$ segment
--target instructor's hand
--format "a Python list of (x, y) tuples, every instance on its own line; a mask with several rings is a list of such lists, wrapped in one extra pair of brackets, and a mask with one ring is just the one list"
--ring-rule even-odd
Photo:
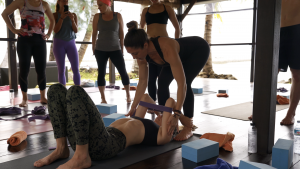
[(136, 108), (130, 108), (132, 109), (128, 112), (129, 113), (124, 116), (128, 116), (132, 117), (134, 114), (136, 110)]
[(178, 124), (179, 116), (174, 114), (170, 116), (168, 120), (168, 123), (167, 124), (169, 125), (168, 130), (168, 134), (171, 135), (172, 135), (176, 127), (178, 132), (179, 131)]

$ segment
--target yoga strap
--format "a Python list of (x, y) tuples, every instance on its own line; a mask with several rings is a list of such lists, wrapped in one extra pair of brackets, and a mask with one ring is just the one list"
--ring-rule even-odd
[[(23, 116), (17, 118), (11, 119), (6, 119), (0, 118), (0, 120), (8, 121), (13, 120), (17, 120), (28, 117), (28, 116), (32, 116), (33, 117), (29, 117), (28, 120), (30, 122), (36, 119), (47, 120), (45, 119), (50, 119), (49, 113), (43, 116), (35, 116), (38, 115), (45, 114), (46, 107), (44, 106), (36, 106), (31, 112), (31, 114), (27, 114)], [(0, 116), (3, 115), (17, 115), (21, 114), (21, 111), (22, 109), (15, 107), (11, 107), (9, 108), (0, 108)], [(31, 111), (29, 110), (23, 110), (26, 111)]]
[(162, 112), (165, 111), (171, 113), (172, 113), (173, 109), (172, 108), (159, 105), (153, 104), (146, 102), (140, 101), (139, 105), (144, 106), (142, 107), (146, 107), (150, 110)]

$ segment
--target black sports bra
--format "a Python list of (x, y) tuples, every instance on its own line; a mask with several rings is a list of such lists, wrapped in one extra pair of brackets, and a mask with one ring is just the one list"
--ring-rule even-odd
[(162, 65), (158, 64), (151, 59), (149, 55), (146, 56), (146, 61), (150, 63), (154, 64), (158, 66), (164, 66), (162, 67), (166, 66), (170, 66), (171, 65), (167, 62), (165, 60), (163, 56), (163, 54), (160, 47), (158, 40), (158, 39), (160, 36), (157, 37), (149, 39), (153, 42), (153, 43), (156, 50), (161, 58), (165, 63)]
[(153, 121), (148, 119), (144, 119), (139, 117), (134, 116), (131, 118), (134, 118), (141, 121), (144, 125), (145, 131), (145, 135), (143, 140), (141, 144), (146, 145), (157, 145), (157, 137), (160, 126)]
[(159, 13), (154, 13), (156, 14), (149, 13), (149, 8), (151, 7), (149, 7), (145, 16), (146, 20), (146, 24), (149, 25), (154, 23), (163, 24), (167, 24), (168, 22), (169, 16), (167, 11), (166, 10), (165, 6), (164, 4), (164, 8), (165, 10), (163, 12)]

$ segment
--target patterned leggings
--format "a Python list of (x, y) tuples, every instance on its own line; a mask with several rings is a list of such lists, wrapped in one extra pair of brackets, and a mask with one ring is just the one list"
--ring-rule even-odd
[(120, 152), (125, 149), (126, 143), (126, 138), (124, 134), (119, 130), (115, 128), (111, 127), (105, 127), (103, 120), (97, 108), (93, 102), (84, 89), (78, 86), (73, 86), (67, 90), (62, 84), (55, 84), (50, 87), (47, 94), (48, 98), (48, 105), (49, 113), (54, 132), (55, 139), (63, 137), (67, 137), (71, 146), (74, 151), (76, 150), (76, 145), (82, 145), (89, 144), (89, 153), (92, 160), (100, 160), (110, 158), (116, 155)]

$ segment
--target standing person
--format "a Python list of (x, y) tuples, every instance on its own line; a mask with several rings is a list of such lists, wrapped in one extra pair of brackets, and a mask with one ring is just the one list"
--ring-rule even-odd
[[(102, 99), (101, 103), (107, 103), (104, 92), (105, 88), (105, 82), (106, 66), (109, 57), (112, 62), (116, 67), (122, 79), (122, 82), (126, 91), (127, 101), (129, 103), (131, 102), (130, 95), (129, 77), (126, 70), (125, 63), (123, 56), (124, 38), (123, 25), (123, 21), (122, 17), (120, 13), (113, 12), (111, 9), (111, 4), (110, 0), (98, 0), (97, 2), (100, 13), (98, 13), (94, 16), (93, 25), (92, 48), (96, 58), (98, 66), (98, 87), (101, 94), (101, 99)], [(99, 30), (98, 38), (96, 42), (97, 35)]]
[(205, 65), (209, 56), (210, 50), (208, 43), (204, 39), (195, 36), (176, 39), (172, 39), (167, 37), (158, 37), (149, 39), (146, 33), (143, 29), (137, 29), (137, 22), (132, 21), (127, 24), (129, 30), (125, 37), (124, 44), (128, 53), (129, 53), (137, 60), (139, 67), (139, 83), (136, 92), (135, 97), (128, 115), (133, 116), (139, 101), (146, 90), (148, 77), (148, 73), (147, 62), (162, 66), (162, 69), (158, 79), (158, 93), (157, 91), (159, 105), (164, 105), (170, 96), (169, 87), (170, 83), (175, 79), (178, 85), (177, 94), (177, 103), (174, 110), (172, 111), (180, 113), (183, 106), (184, 115), (174, 118), (169, 118), (169, 122), (171, 126), (169, 130), (174, 130), (177, 126), (178, 117), (184, 126), (183, 130), (173, 139), (180, 141), (187, 139), (192, 136), (192, 131), (193, 123), (192, 119), (194, 114), (194, 94), (191, 87), (191, 83)]
[[(300, 98), (300, 50), (299, 46), (300, 42), (300, 0), (282, 0), (281, 17), (280, 43), (278, 74), (279, 71), (286, 72), (289, 65), (292, 76), (292, 84), (290, 94), (290, 105), (285, 118), (279, 123), (282, 125), (293, 125), (295, 120), (294, 118), (296, 113), (296, 109), (298, 105)], [(250, 116), (249, 119), (252, 120), (252, 116)]]
[[(145, 24), (147, 24), (147, 33), (149, 37), (154, 38), (159, 36), (163, 37), (168, 37), (167, 28), (168, 18), (171, 21), (174, 27), (175, 31), (175, 39), (178, 39), (180, 36), (180, 29), (179, 24), (177, 20), (176, 15), (174, 11), (170, 6), (162, 4), (160, 0), (150, 0), (152, 4), (149, 8), (143, 8), (140, 25), (144, 30)], [(153, 100), (156, 100), (157, 89), (156, 85), (156, 81), (161, 71), (161, 67), (154, 64), (149, 64), (148, 91), (148, 92), (150, 96)]]
[[(46, 40), (49, 38), (54, 27), (55, 21), (49, 5), (48, 3), (42, 0), (15, 0), (3, 11), (2, 16), (8, 27), (13, 33), (19, 35), (17, 42), (17, 50), (19, 61), (19, 66), (20, 70), (19, 77), (19, 83), (21, 87), (23, 97), (22, 102), (19, 106), (22, 107), (26, 107), (28, 103), (27, 91), (28, 87), (28, 82), (27, 78), (30, 70), (31, 56), (33, 56), (36, 71), (37, 75), (37, 79), (40, 91), (41, 97), (40, 103), (47, 104), (47, 99), (45, 98), (46, 80), (46, 76), (45, 72), (46, 66)], [(16, 29), (12, 24), (8, 16), (12, 13), (19, 8), (22, 23), (20, 29)], [(45, 28), (45, 20), (44, 16), (45, 12), (50, 21), (50, 25), (47, 34), (44, 34)]]
[(81, 79), (79, 71), (79, 59), (77, 50), (75, 42), (76, 35), (74, 34), (78, 32), (77, 19), (77, 15), (68, 11), (65, 12), (64, 6), (68, 4), (68, 0), (58, 0), (56, 6), (56, 11), (53, 15), (56, 21), (56, 24), (54, 30), (55, 34), (54, 36), (53, 47), (53, 51), (58, 67), (58, 72), (59, 82), (64, 85), (66, 85), (65, 68), (65, 55), (67, 54), (69, 60), (71, 64), (71, 66), (74, 76), (73, 75), (73, 80), (75, 85), (80, 85), (80, 79)]

